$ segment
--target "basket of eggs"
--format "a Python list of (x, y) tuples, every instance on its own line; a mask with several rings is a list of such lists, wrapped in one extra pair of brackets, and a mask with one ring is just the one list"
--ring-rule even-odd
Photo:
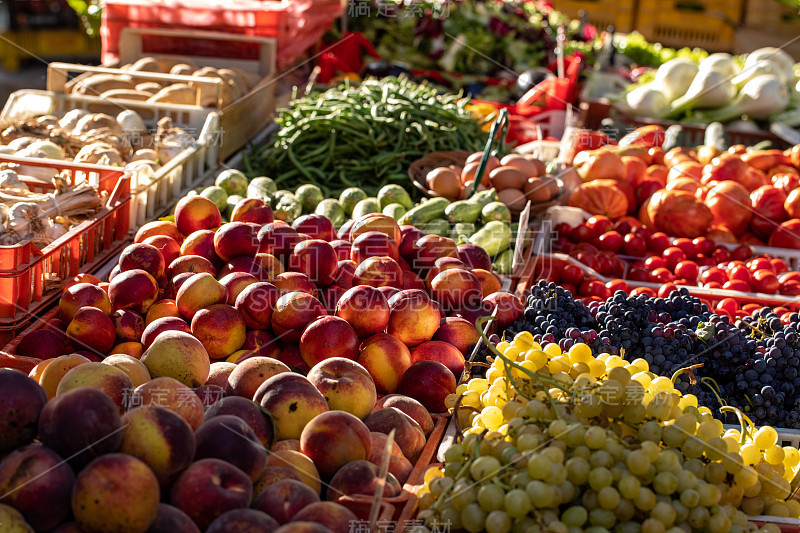
[[(525, 209), (527, 202), (531, 201), (531, 214), (536, 214), (552, 206), (560, 203), (564, 195), (564, 186), (560, 179), (547, 175), (545, 163), (532, 156), (511, 153), (501, 158), (492, 155), (487, 159), (486, 166), (476, 191), (480, 191), (493, 188), (497, 191), (499, 201), (507, 205), (512, 214), (518, 215)], [(409, 176), (416, 187), (429, 197), (443, 197), (453, 201), (467, 199), (472, 193), (483, 152), (434, 152), (414, 162), (409, 169)]]

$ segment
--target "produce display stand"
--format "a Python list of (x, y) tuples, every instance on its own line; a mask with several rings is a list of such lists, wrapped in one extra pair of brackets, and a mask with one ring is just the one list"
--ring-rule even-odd
[[(59, 116), (73, 109), (80, 109), (95, 113), (104, 113), (114, 116), (127, 109), (137, 112), (142, 118), (146, 126), (154, 131), (159, 119), (170, 116), (174, 125), (197, 132), (197, 142), (183, 148), (182, 152), (153, 173), (137, 169), (131, 176), (131, 188), (130, 229), (134, 230), (150, 220), (170, 203), (178, 200), (194, 187), (207, 175), (218, 167), (218, 145), (216, 141), (219, 129), (219, 118), (216, 113), (199, 107), (182, 105), (150, 104), (138, 101), (111, 101), (89, 96), (66, 95), (53, 92), (36, 90), (21, 90), (12, 94), (0, 115), (0, 119), (19, 119), (35, 115), (53, 114)], [(102, 167), (107, 170), (119, 171), (119, 167)]]
[[(94, 273), (128, 241), (130, 222), (131, 196), (131, 177), (129, 171), (105, 166), (0, 155), (0, 163), (13, 163), (52, 169), (68, 179), (70, 186), (85, 181), (109, 195), (105, 205), (89, 219), (73, 227), (64, 235), (40, 250), (30, 240), (14, 245), (0, 247), (0, 344), (4, 344), (30, 323), (32, 318), (58, 299), (63, 282), (81, 272)], [(53, 187), (39, 182), (27, 182), (32, 190), (44, 191)]]
[(735, 36), (735, 28), (741, 16), (743, 0), (698, 0), (691, 2), (682, 2), (678, 0), (648, 0), (639, 3), (637, 28), (650, 42), (658, 42), (667, 47), (698, 47), (713, 51), (728, 51), (732, 49)]
[(600, 31), (610, 26), (614, 26), (615, 30), (619, 32), (629, 32), (634, 30), (638, 0), (622, 0), (612, 3), (599, 0), (552, 0), (551, 4), (554, 9), (574, 19), (578, 19), (582, 11), (590, 23)]

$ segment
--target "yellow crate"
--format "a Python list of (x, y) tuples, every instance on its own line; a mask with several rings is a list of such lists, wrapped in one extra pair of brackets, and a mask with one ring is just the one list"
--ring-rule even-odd
[(644, 0), (639, 4), (637, 29), (651, 42), (658, 42), (666, 46), (675, 48), (698, 47), (712, 51), (729, 51), (733, 48), (735, 36), (735, 28), (741, 16), (742, 0)]
[(58, 29), (49, 29), (45, 30), (9, 31), (0, 33), (0, 64), (5, 71), (19, 71), (21, 61), (30, 58), (42, 58), (47, 59), (54, 58), (81, 57), (99, 55), (100, 51), (100, 39), (90, 39), (82, 30)]
[[(580, 12), (584, 11), (587, 15), (589, 23), (595, 26), (599, 31), (603, 31), (609, 26), (613, 25), (618, 32), (625, 33), (632, 31), (635, 27), (636, 0), (619, 0), (612, 2), (608, 0), (551, 0), (554, 9), (572, 18), (578, 18)], [(645, 2), (650, 0), (641, 0)]]
[(743, 23), (745, 26), (767, 30), (771, 32), (787, 34), (793, 36), (800, 34), (800, 8), (787, 7), (776, 0), (747, 0)]

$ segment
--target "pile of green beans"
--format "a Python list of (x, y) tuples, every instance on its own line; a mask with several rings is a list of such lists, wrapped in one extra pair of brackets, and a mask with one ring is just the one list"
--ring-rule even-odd
[(460, 94), (440, 94), (426, 83), (418, 84), (402, 77), (358, 82), (347, 81), (337, 86), (294, 99), (289, 107), (281, 111), (277, 122), (282, 126), (271, 145), (249, 162), (253, 175), (266, 175), (273, 178), (278, 188), (291, 188), (300, 183), (316, 184), (328, 196), (349, 187), (360, 187), (373, 197), (381, 186), (391, 183), (409, 185), (407, 171), (412, 162), (430, 152), (450, 150), (478, 151), (482, 149), (488, 136), (466, 108), (469, 99)]

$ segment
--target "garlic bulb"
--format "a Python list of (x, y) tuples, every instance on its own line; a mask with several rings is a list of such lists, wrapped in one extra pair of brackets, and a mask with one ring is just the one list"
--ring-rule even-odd
[(108, 144), (100, 142), (95, 142), (85, 146), (79, 151), (74, 160), (75, 163), (85, 163), (98, 164), (112, 166), (124, 166), (124, 162), (118, 150)]
[(88, 114), (87, 110), (80, 109), (73, 109), (65, 114), (58, 122), (58, 125), (63, 129), (70, 130), (74, 129), (78, 122), (81, 118)]
[(139, 137), (143, 135), (147, 132), (144, 122), (138, 113), (132, 110), (125, 110), (116, 117), (117, 122), (125, 134), (129, 137)]

